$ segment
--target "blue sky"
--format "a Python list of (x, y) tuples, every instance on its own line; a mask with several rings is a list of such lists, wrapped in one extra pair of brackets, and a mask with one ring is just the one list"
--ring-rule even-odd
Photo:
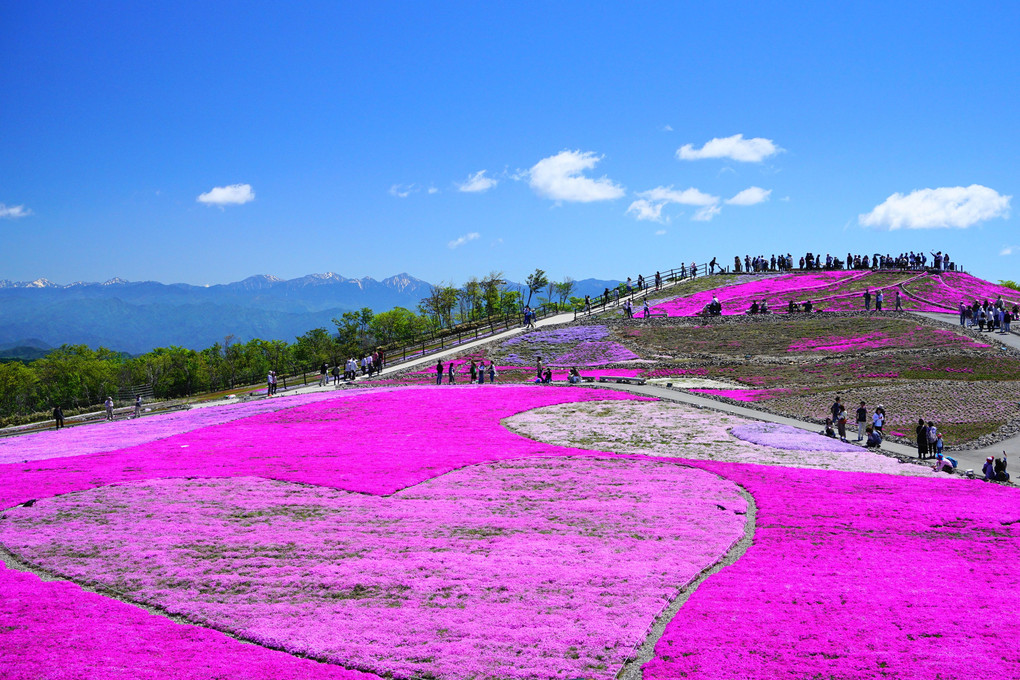
[(990, 279), (1019, 279), (1020, 237), (1015, 215), (1020, 149), (1020, 6), (1013, 3), (618, 3), (102, 3), (0, 2), (0, 279), (104, 280), (114, 277), (200, 284), (228, 282), (261, 272), (289, 278), (322, 271), (380, 278), (399, 272), (457, 283), (499, 269), (518, 281), (538, 266), (553, 276), (616, 278), (738, 254), (946, 251), (967, 270)]

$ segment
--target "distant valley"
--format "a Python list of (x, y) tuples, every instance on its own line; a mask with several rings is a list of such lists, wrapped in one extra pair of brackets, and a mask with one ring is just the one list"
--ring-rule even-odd
[[(331, 319), (347, 311), (368, 307), (377, 313), (400, 306), (416, 311), (418, 302), (428, 294), (432, 284), (403, 273), (379, 281), (368, 277), (353, 280), (331, 272), (286, 280), (261, 274), (233, 283), (204, 286), (115, 279), (102, 283), (78, 282), (62, 286), (43, 279), (27, 282), (0, 281), (0, 356), (15, 350), (22, 355), (30, 349), (44, 350), (63, 344), (84, 344), (137, 354), (162, 346), (177, 345), (193, 349), (204, 349), (232, 334), (240, 342), (256, 338), (291, 340), (316, 326), (334, 329)], [(577, 282), (575, 295), (596, 294), (617, 282), (591, 279)]]

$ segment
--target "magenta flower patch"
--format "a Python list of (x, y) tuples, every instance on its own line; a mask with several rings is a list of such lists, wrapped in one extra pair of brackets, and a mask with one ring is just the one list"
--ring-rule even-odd
[(2, 544), (49, 571), (117, 590), (131, 598), (265, 645), (341, 665), (398, 677), (505, 678), (612, 676), (644, 638), (653, 619), (688, 581), (722, 557), (743, 535), (747, 506), (735, 485), (712, 474), (665, 461), (582, 458), (534, 459), (463, 468), (385, 498), (251, 478), (228, 480), (165, 480), (114, 486), (64, 496), (9, 510), (0, 530)]
[(697, 462), (696, 466), (718, 473), (744, 486), (757, 501), (755, 543), (740, 559), (702, 584), (669, 625), (656, 647), (656, 658), (642, 669), (647, 680), (763, 678), (829, 678), (974, 679), (1005, 680), (1018, 677), (1020, 663), (1009, 647), (1020, 634), (1020, 572), (1014, 564), (1020, 537), (1020, 496), (1015, 489), (966, 481)]

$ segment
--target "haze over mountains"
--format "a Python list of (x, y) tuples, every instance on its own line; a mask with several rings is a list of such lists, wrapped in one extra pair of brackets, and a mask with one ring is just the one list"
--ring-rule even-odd
[[(418, 302), (429, 293), (431, 284), (404, 273), (378, 281), (370, 277), (352, 279), (330, 272), (286, 280), (268, 275), (256, 275), (234, 283), (200, 286), (185, 284), (165, 284), (153, 281), (131, 282), (116, 278), (102, 283), (76, 282), (62, 286), (43, 279), (26, 282), (0, 281), (0, 348), (23, 347), (46, 348), (63, 344), (86, 344), (139, 354), (157, 347), (177, 345), (194, 349), (204, 349), (232, 334), (242, 342), (252, 338), (292, 340), (314, 327), (335, 328), (330, 320), (346, 311), (368, 307), (377, 313), (400, 306), (416, 311)], [(575, 295), (594, 294), (616, 282), (590, 279), (579, 282)]]

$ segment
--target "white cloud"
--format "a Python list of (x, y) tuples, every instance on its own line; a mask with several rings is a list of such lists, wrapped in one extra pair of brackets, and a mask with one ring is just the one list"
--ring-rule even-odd
[(764, 202), (768, 200), (772, 190), (765, 190), (759, 187), (753, 186), (740, 192), (724, 202), (729, 205), (749, 206)]
[(400, 198), (406, 198), (412, 193), (418, 192), (418, 188), (413, 184), (407, 185), (395, 184), (390, 187), (388, 193), (393, 196)]
[(783, 151), (772, 140), (761, 138), (744, 139), (742, 133), (725, 138), (714, 138), (708, 142), (700, 149), (694, 149), (693, 145), (687, 144), (678, 149), (676, 153), (677, 158), (681, 160), (695, 160), (713, 158), (726, 158), (741, 162), (760, 162), (764, 159)]
[(248, 203), (255, 199), (255, 195), (250, 184), (236, 184), (222, 187), (215, 187), (208, 192), (199, 195), (196, 201), (209, 205), (215, 205), (221, 207), (232, 204), (237, 205)]
[(625, 190), (607, 178), (593, 179), (583, 176), (583, 171), (593, 169), (602, 158), (590, 152), (564, 150), (558, 154), (541, 160), (532, 167), (528, 173), (531, 188), (539, 194), (557, 201), (588, 202), (617, 199), (625, 195)]
[(999, 253), (1000, 256), (1008, 256), (1013, 254), (1013, 252), (1019, 247), (1010, 245), (1002, 248)]
[(998, 217), (1006, 218), (1009, 214), (1011, 196), (1004, 196), (992, 189), (975, 184), (968, 187), (946, 187), (916, 190), (906, 195), (895, 193), (867, 214), (859, 215), (860, 225), (886, 229), (968, 228), (979, 222)]
[(668, 124), (664, 126), (663, 125), (662, 131), (667, 132), (672, 132), (673, 130), (672, 126)]
[(663, 208), (669, 204), (676, 204), (694, 206), (701, 208), (692, 219), (703, 221), (711, 220), (720, 210), (719, 206), (720, 198), (703, 192), (693, 187), (682, 190), (675, 189), (671, 186), (660, 186), (650, 190), (637, 193), (638, 199), (633, 202), (627, 210), (627, 214), (634, 214), (636, 219), (660, 222), (668, 222), (669, 218), (662, 215)]
[(32, 210), (24, 208), (24, 205), (8, 206), (3, 203), (0, 203), (0, 218), (15, 219), (28, 216), (32, 214)]
[(720, 201), (719, 197), (704, 193), (694, 187), (679, 191), (670, 186), (666, 187), (660, 186), (650, 190), (638, 193), (638, 196), (654, 202), (660, 202), (675, 203), (684, 205), (701, 206), (715, 205)]
[(700, 209), (693, 215), (692, 220), (697, 221), (711, 221), (713, 217), (721, 212), (721, 208), (717, 205), (712, 205), (710, 206), (706, 206)]
[(456, 184), (460, 192), (484, 192), (498, 184), (498, 180), (485, 176), (486, 170), (482, 170), (469, 176), (466, 182)]
[(634, 213), (637, 220), (663, 222), (661, 212), (666, 203), (665, 202), (653, 203), (644, 199), (638, 199), (631, 203), (626, 212), (626, 214)]
[(447, 243), (450, 249), (454, 249), (463, 245), (469, 242), (480, 238), (480, 234), (476, 232), (471, 232)]
[(655, 232), (655, 235), (659, 236), (664, 235), (668, 232), (664, 229), (660, 229)]
[(439, 192), (439, 189), (433, 186), (430, 186), (427, 191), (428, 194), (431, 195), (435, 194)]

